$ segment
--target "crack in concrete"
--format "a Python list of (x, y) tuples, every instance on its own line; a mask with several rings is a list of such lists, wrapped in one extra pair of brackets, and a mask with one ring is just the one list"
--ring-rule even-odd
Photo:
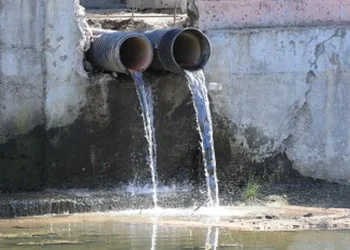
[(271, 153), (270, 151), (271, 155), (266, 161), (265, 164), (269, 164), (281, 153), (285, 153), (286, 155), (286, 151), (288, 148), (288, 146), (293, 139), (293, 134), (289, 134), (288, 136), (283, 139), (278, 147), (272, 152)]
[(309, 70), (306, 77), (306, 83), (307, 83), (309, 87), (308, 88), (304, 94), (304, 98), (305, 100), (303, 104), (299, 110), (297, 111), (301, 111), (304, 110), (307, 104), (309, 96), (309, 94), (311, 90), (311, 84), (312, 80), (316, 78), (316, 74), (311, 70)]
[(315, 47), (314, 53), (315, 59), (310, 65), (310, 70), (311, 70), (313, 66), (316, 71), (318, 68), (317, 62), (319, 58), (325, 51), (325, 49), (324, 44), (332, 39), (336, 37), (344, 37), (346, 33), (345, 30), (339, 29), (337, 29), (330, 37), (323, 41), (317, 44)]
[[(308, 85), (308, 87), (304, 94), (304, 101), (302, 105), (295, 112), (294, 118), (295, 122), (297, 122), (300, 116), (305, 113), (307, 108), (309, 96), (309, 94), (311, 90), (311, 84), (312, 80), (316, 78), (316, 74), (311, 70), (309, 70), (306, 77), (306, 82)], [(293, 140), (295, 136), (294, 135), (295, 131), (291, 133), (281, 141), (280, 146), (276, 149), (274, 153), (271, 157), (271, 159), (273, 159), (280, 153), (284, 152), (287, 154), (286, 152), (289, 146), (289, 145)]]
[(312, 86), (311, 84), (312, 80), (316, 78), (317, 77), (315, 73), (311, 70), (309, 70), (306, 77), (306, 82), (308, 86), (308, 89), (305, 91), (304, 96), (304, 101), (300, 108), (296, 110), (296, 114), (294, 117), (295, 120), (297, 121), (300, 115), (303, 114), (307, 107), (309, 96)]
[(198, 7), (197, 0), (188, 0), (187, 5), (187, 14), (189, 18), (189, 26), (197, 28), (199, 28), (199, 20), (200, 16)]

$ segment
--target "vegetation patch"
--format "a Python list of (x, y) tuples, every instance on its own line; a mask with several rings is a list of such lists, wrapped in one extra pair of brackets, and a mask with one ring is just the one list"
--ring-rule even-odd
[(260, 179), (253, 174), (251, 175), (250, 175), (246, 186), (244, 190), (243, 195), (244, 200), (249, 201), (258, 199), (260, 195), (261, 188)]

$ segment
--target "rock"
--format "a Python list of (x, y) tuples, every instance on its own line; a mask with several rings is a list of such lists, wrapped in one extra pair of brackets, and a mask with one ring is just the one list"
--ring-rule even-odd
[(303, 217), (311, 217), (315, 216), (311, 213), (306, 213), (308, 214), (303, 215)]
[(83, 62), (84, 68), (87, 72), (91, 72), (96, 68), (91, 63), (85, 60)]
[(276, 219), (278, 218), (274, 215), (265, 215), (265, 219)]

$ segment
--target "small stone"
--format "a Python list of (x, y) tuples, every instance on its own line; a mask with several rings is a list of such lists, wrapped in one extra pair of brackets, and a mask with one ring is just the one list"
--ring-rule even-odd
[(275, 219), (278, 218), (274, 215), (265, 215), (265, 218), (268, 219)]
[(313, 214), (312, 213), (308, 213), (304, 215), (302, 216), (304, 217), (313, 217)]
[(221, 84), (219, 83), (214, 82), (210, 82), (208, 86), (208, 90), (214, 92), (218, 92), (222, 91), (223, 88)]
[(94, 70), (94, 66), (89, 62), (85, 60), (83, 61), (84, 69), (88, 72), (92, 72)]

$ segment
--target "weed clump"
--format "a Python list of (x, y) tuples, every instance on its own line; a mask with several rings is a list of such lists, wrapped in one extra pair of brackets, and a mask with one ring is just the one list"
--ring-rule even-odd
[(243, 197), (245, 201), (257, 200), (260, 195), (261, 188), (260, 179), (253, 174), (251, 175), (250, 175), (246, 186), (243, 193)]

